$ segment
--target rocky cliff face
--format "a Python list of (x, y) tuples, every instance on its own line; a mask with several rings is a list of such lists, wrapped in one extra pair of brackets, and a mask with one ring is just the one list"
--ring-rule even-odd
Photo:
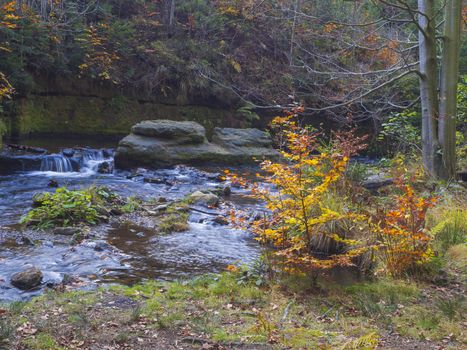
[(17, 136), (32, 134), (123, 135), (135, 124), (143, 120), (151, 119), (192, 120), (198, 122), (206, 128), (209, 136), (216, 126), (242, 126), (242, 121), (235, 117), (235, 111), (227, 105), (223, 105), (216, 101), (185, 101), (181, 103), (175, 93), (171, 96), (155, 93), (150, 96), (143, 96), (141, 92), (129, 90), (120, 90), (111, 85), (103, 85), (85, 79), (51, 78), (37, 77), (36, 88), (26, 95), (17, 94), (9, 109), (5, 111), (8, 128), (7, 134)]
[(132, 127), (130, 134), (120, 141), (115, 157), (116, 166), (120, 168), (133, 168), (142, 166), (155, 168), (180, 164), (201, 164), (206, 163), (235, 164), (252, 162), (256, 159), (260, 160), (264, 158), (279, 158), (279, 153), (273, 149), (271, 140), (267, 133), (257, 129), (214, 128), (212, 136), (212, 142), (207, 141), (205, 128), (196, 122), (177, 122), (169, 120), (150, 120), (139, 123)]
[(58, 134), (93, 135), (125, 135), (133, 124), (146, 119), (169, 118), (175, 120), (194, 120), (205, 126), (207, 130), (212, 131), (216, 126), (229, 125), (232, 113), (226, 110), (202, 106), (187, 106), (171, 105), (149, 102), (142, 102), (128, 99), (120, 100), (116, 98), (111, 99), (98, 97), (78, 96), (31, 96), (16, 101), (16, 109), (12, 125), (12, 133), (19, 136), (29, 134), (53, 133)]

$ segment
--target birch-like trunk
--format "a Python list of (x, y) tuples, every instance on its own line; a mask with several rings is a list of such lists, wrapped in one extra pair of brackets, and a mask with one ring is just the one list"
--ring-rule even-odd
[(435, 0), (418, 0), (418, 9), (420, 13), (418, 17), (419, 33), (420, 84), (420, 92), (422, 116), (422, 149), (424, 166), (430, 175), (437, 177), (440, 169), (441, 157), (439, 150), (438, 134), (437, 129), (439, 109), (438, 90), (438, 69), (436, 53), (436, 34), (434, 16), (434, 10)]
[(439, 139), (443, 160), (439, 174), (441, 178), (448, 179), (454, 178), (456, 174), (456, 154), (455, 150), (456, 144), (456, 128), (457, 106), (457, 89), (459, 74), (460, 37), (461, 33), (461, 22), (462, 0), (447, 0), (445, 11), (445, 19), (443, 43), (444, 43), (441, 61), (440, 90), (440, 106), (438, 128)]
[(168, 2), (167, 7), (168, 5), (167, 12), (167, 32), (169, 37), (173, 35), (174, 24), (175, 6), (175, 0), (168, 0)]

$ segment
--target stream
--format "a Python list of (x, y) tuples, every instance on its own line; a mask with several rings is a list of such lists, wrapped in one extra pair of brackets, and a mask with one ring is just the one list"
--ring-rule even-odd
[[(223, 185), (216, 180), (216, 174), (221, 168), (207, 168), (199, 169), (183, 166), (152, 171), (140, 170), (143, 175), (136, 175), (126, 171), (114, 170), (106, 175), (97, 171), (103, 166), (112, 167), (114, 142), (79, 139), (75, 140), (36, 139), (32, 145), (44, 147), (48, 152), (38, 149), (9, 149), (0, 153), (0, 303), (26, 299), (42, 293), (46, 287), (60, 283), (66, 275), (78, 278), (78, 288), (92, 288), (99, 284), (114, 283), (130, 284), (147, 279), (173, 280), (179, 278), (186, 278), (205, 273), (222, 271), (229, 263), (250, 263), (261, 254), (260, 247), (248, 233), (212, 222), (212, 215), (193, 210), (189, 216), (189, 231), (164, 235), (157, 234), (154, 230), (127, 223), (101, 225), (98, 236), (72, 246), (61, 237), (50, 233), (22, 228), (17, 222), (31, 207), (33, 193), (56, 190), (48, 186), (52, 179), (60, 185), (73, 189), (94, 185), (105, 186), (123, 196), (138, 196), (144, 199), (163, 197), (169, 200), (180, 199), (197, 190), (217, 189)], [(10, 276), (30, 266), (35, 266), (41, 270), (44, 276), (41, 287), (30, 291), (22, 291), (10, 285)], [(235, 189), (228, 199), (231, 204), (254, 212), (260, 209), (260, 205), (243, 197), (241, 189)], [(161, 183), (148, 183), (144, 181), (145, 174), (162, 179)]]

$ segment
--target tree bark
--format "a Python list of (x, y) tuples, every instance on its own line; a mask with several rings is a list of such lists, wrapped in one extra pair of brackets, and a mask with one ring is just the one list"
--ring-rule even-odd
[(166, 7), (167, 17), (166, 21), (167, 25), (167, 34), (170, 38), (173, 34), (174, 21), (175, 9), (175, 0), (166, 0)]
[(443, 161), (439, 173), (440, 177), (447, 180), (454, 178), (456, 174), (456, 154), (455, 150), (456, 144), (456, 128), (457, 106), (457, 89), (459, 74), (460, 39), (461, 31), (461, 22), (462, 0), (447, 0), (445, 9), (444, 44), (441, 61), (440, 88), (440, 110), (438, 126), (438, 131)]
[(434, 20), (435, 4), (435, 0), (418, 0), (418, 7), (419, 13), (418, 17), (419, 33), (420, 84), (420, 92), (422, 115), (422, 149), (424, 165), (428, 173), (434, 177), (438, 177), (441, 163), (441, 158), (439, 150), (438, 133), (437, 127), (439, 111), (438, 88), (438, 69), (436, 53), (436, 32)]

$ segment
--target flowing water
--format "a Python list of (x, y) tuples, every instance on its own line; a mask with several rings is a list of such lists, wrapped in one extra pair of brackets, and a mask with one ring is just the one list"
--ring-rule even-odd
[[(163, 179), (160, 184), (144, 182), (144, 176), (130, 176), (129, 172), (112, 171), (108, 174), (98, 173), (99, 167), (110, 168), (113, 162), (111, 145), (105, 144), (98, 148), (86, 148), (81, 144), (75, 148), (47, 147), (55, 153), (37, 154), (17, 150), (4, 152), (0, 156), (0, 302), (24, 299), (42, 293), (45, 285), (60, 283), (65, 275), (78, 277), (86, 287), (91, 287), (101, 283), (132, 283), (146, 279), (177, 279), (222, 270), (228, 263), (249, 263), (260, 254), (260, 248), (248, 233), (236, 230), (227, 226), (216, 225), (211, 220), (213, 215), (197, 212), (191, 212), (188, 231), (161, 236), (150, 229), (132, 224), (113, 224), (103, 225), (99, 235), (72, 247), (61, 237), (45, 232), (25, 231), (16, 223), (31, 207), (31, 199), (34, 193), (55, 190), (48, 186), (52, 179), (61, 186), (74, 189), (92, 185), (105, 185), (123, 196), (138, 196), (146, 199), (164, 197), (169, 200), (179, 199), (194, 191), (219, 188), (220, 184), (214, 180), (216, 175), (206, 171), (182, 166), (150, 172), (151, 176)], [(11, 275), (32, 265), (38, 267), (44, 274), (43, 285), (36, 290), (24, 292), (12, 287), (9, 282)], [(237, 206), (247, 208), (253, 212), (260, 209), (259, 204), (243, 199), (240, 190), (235, 190), (230, 200)]]

